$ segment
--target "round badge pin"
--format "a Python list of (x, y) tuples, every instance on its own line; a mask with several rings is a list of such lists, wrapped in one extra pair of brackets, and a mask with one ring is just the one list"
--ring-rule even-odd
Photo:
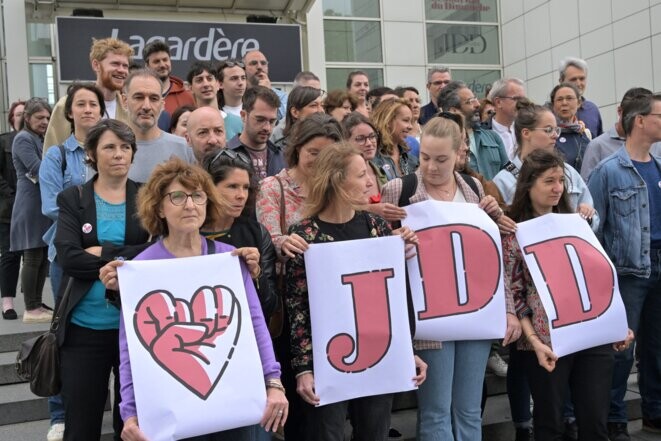
[(566, 138), (564, 137), (560, 137), (558, 140), (559, 142), (564, 143), (566, 142)]
[(82, 229), (83, 233), (88, 234), (92, 231), (93, 228), (91, 224), (89, 223), (85, 223), (82, 227)]

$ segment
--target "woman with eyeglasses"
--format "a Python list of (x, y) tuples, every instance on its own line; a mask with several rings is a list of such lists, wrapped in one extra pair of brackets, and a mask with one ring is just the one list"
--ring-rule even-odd
[[(526, 156), (535, 150), (540, 149), (551, 151), (555, 148), (562, 130), (556, 123), (556, 119), (554, 115), (548, 108), (537, 105), (527, 100), (520, 100), (517, 104), (517, 116), (514, 124), (515, 136), (518, 146), (514, 157), (508, 166), (497, 174), (493, 180), (507, 205), (512, 203), (516, 187), (516, 180), (522, 163)], [(592, 219), (592, 227), (596, 230), (598, 219), (598, 215), (593, 208), (593, 199), (585, 182), (575, 168), (565, 162), (565, 173), (567, 177), (567, 190), (571, 207), (582, 216), (587, 219)]]
[(206, 155), (201, 164), (211, 177), (220, 200), (224, 202), (225, 210), (221, 211), (215, 219), (210, 217), (201, 230), (201, 234), (207, 238), (231, 245), (242, 251), (242, 255), (251, 271), (264, 316), (268, 323), (278, 304), (278, 295), (276, 288), (275, 264), (276, 260), (275, 249), (269, 233), (264, 226), (254, 219), (256, 188), (254, 174), (249, 157), (242, 153), (226, 149), (217, 152), (212, 152)]
[[(289, 259), (303, 253), (308, 247), (307, 242), (296, 233), (287, 234), (289, 227), (302, 219), (304, 206), (310, 190), (309, 183), (313, 176), (313, 168), (318, 155), (328, 146), (344, 139), (344, 130), (337, 120), (326, 114), (314, 114), (300, 121), (294, 125), (285, 153), (289, 168), (284, 169), (276, 175), (265, 179), (261, 183), (257, 198), (256, 208), (257, 218), (268, 230), (273, 241), (279, 261), (277, 267), (278, 273), (284, 275), (284, 263)], [(296, 392), (296, 379), (290, 364), (286, 361), (282, 366), (283, 373), (282, 377), (290, 405), (289, 423), (285, 427), (285, 436), (288, 441), (307, 441), (304, 431), (303, 402)], [(289, 360), (290, 353), (287, 316), (285, 313), (284, 333), (274, 341), (278, 360)]]
[(42, 303), (42, 293), (48, 271), (47, 245), (42, 238), (53, 222), (42, 213), (42, 204), (39, 183), (39, 169), (41, 165), (43, 149), (43, 138), (47, 129), (51, 112), (49, 104), (42, 98), (30, 98), (25, 104), (19, 133), (15, 136), (12, 146), (12, 159), (17, 178), (15, 199), (10, 226), (10, 249), (15, 252), (22, 251), (23, 257), (23, 267), (20, 275), (25, 304), (23, 323), (46, 323), (52, 320), (52, 311)]
[[(225, 206), (226, 202), (220, 199), (208, 173), (198, 166), (187, 164), (177, 157), (157, 166), (152, 173), (148, 181), (139, 191), (136, 204), (140, 222), (149, 233), (159, 239), (134, 259), (139, 261), (182, 258), (217, 253), (231, 252), (236, 255), (241, 253), (232, 246), (206, 238), (199, 233), (204, 224), (217, 225), (221, 213), (231, 210), (231, 206)], [(241, 270), (253, 328), (257, 342), (267, 393), (266, 407), (260, 424), (268, 431), (275, 430), (287, 420), (288, 405), (280, 378), (280, 367), (275, 358), (271, 341), (249, 268), (242, 260)], [(120, 411), (124, 424), (122, 441), (147, 441), (139, 426), (140, 416), (136, 405), (132, 374), (125, 328), (123, 318), (120, 322), (119, 337), (121, 396)], [(255, 435), (253, 425), (188, 439), (192, 441), (211, 440), (252, 441)], [(117, 289), (117, 266), (121, 266), (121, 261), (117, 261), (102, 268), (100, 278), (108, 289)], [(97, 436), (79, 439), (99, 439)], [(208, 409), (211, 415), (215, 409)]]
[[(416, 439), (421, 441), (440, 440), (472, 441), (481, 439), (481, 410), (482, 386), (491, 344), (490, 340), (452, 341), (442, 343), (435, 341), (414, 341), (415, 353), (428, 364), (427, 379), (418, 390), (418, 422)], [(504, 215), (494, 197), (485, 195), (481, 185), (476, 179), (456, 171), (457, 152), (463, 143), (464, 135), (459, 125), (450, 118), (436, 117), (429, 120), (424, 126), (421, 139), (420, 168), (413, 174), (390, 181), (382, 188), (382, 201), (403, 206), (426, 200), (469, 203), (478, 204), (495, 222)], [(516, 340), (520, 334), (520, 327), (510, 297), (507, 302), (507, 328), (504, 343)]]
[(575, 170), (580, 170), (585, 152), (592, 138), (592, 135), (583, 122), (578, 119), (577, 114), (580, 103), (581, 93), (574, 84), (565, 82), (554, 87), (550, 94), (552, 109), (556, 118), (556, 122), (561, 131), (556, 141), (556, 146), (563, 155), (565, 162), (572, 166)]
[(418, 158), (411, 154), (406, 139), (412, 129), (413, 115), (411, 108), (408, 102), (401, 99), (392, 99), (381, 103), (372, 114), (371, 119), (378, 132), (380, 141), (374, 162), (383, 170), (388, 180), (403, 176), (415, 172), (419, 164)]
[(376, 155), (378, 142), (378, 138), (376, 129), (369, 119), (360, 113), (353, 112), (343, 120), (343, 125), (348, 137), (347, 141), (356, 147), (361, 153), (366, 162), (367, 166), (366, 171), (373, 185), (368, 188), (369, 204), (360, 208), (372, 213), (377, 214), (389, 221), (398, 221), (404, 218), (406, 214), (403, 209), (393, 204), (385, 203), (381, 202), (381, 189), (387, 183), (387, 179), (384, 173), (373, 161)]
[(284, 125), (282, 120), (274, 129), (270, 139), (274, 144), (280, 147), (287, 147), (288, 139), (293, 127), (296, 122), (316, 113), (324, 113), (323, 101), (324, 97), (324, 92), (320, 89), (307, 86), (296, 86), (289, 94), (287, 99), (286, 114), (284, 120)]
[(133, 219), (137, 211), (135, 200), (139, 185), (128, 179), (128, 172), (137, 147), (134, 134), (125, 123), (107, 118), (89, 129), (85, 142), (85, 151), (91, 167), (98, 173), (84, 185), (68, 187), (57, 196), (58, 215), (56, 236), (54, 241), (58, 261), (63, 271), (62, 290), (71, 282), (71, 289), (57, 331), (57, 337), (60, 344), (62, 395), (65, 411), (65, 440), (99, 439), (108, 391), (108, 381), (113, 370), (115, 380), (114, 384), (113, 425), (116, 440), (120, 436), (122, 425), (118, 405), (120, 395), (118, 335), (120, 310), (109, 302), (117, 300), (106, 296), (106, 289), (99, 280), (100, 267), (117, 258), (131, 259), (146, 247), (150, 235)]

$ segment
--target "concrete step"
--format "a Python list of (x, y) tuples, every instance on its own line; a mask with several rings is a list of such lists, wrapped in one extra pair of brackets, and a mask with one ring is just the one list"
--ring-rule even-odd
[[(38, 441), (45, 440), (50, 424), (50, 420), (45, 419), (43, 420), (33, 421), (0, 426), (0, 440), (15, 441)], [(104, 416), (101, 436), (99, 441), (113, 441), (112, 416), (111, 412), (105, 412)]]
[[(0, 386), (0, 426), (44, 419), (49, 418), (47, 399), (33, 395), (27, 383), (15, 384)], [(11, 438), (6, 438), (0, 437), (0, 439), (13, 439)]]
[(23, 382), (16, 373), (15, 366), (15, 361), (17, 354), (17, 350), (12, 352), (0, 353), (0, 385), (12, 384), (19, 383)]

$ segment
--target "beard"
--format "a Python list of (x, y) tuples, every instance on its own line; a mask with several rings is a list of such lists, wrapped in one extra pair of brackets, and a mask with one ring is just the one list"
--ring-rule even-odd
[(121, 85), (117, 84), (116, 80), (113, 80), (111, 73), (102, 69), (100, 75), (101, 85), (102, 87), (112, 91), (118, 91), (122, 89), (124, 82), (123, 80)]

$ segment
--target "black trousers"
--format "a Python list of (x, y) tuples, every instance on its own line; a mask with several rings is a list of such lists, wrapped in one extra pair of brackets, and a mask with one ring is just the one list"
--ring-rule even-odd
[(309, 440), (322, 441), (343, 441), (347, 413), (353, 426), (353, 441), (384, 441), (388, 439), (393, 394), (380, 395), (364, 397), (317, 407), (304, 403), (308, 425)]
[(16, 291), (20, 270), (21, 252), (14, 252), (10, 251), (10, 223), (0, 223), (0, 297), (16, 297)]
[(62, 387), (61, 394), (65, 409), (65, 441), (84, 441), (97, 440), (101, 437), (102, 422), (105, 406), (108, 396), (108, 386), (111, 370), (114, 372), (115, 378), (114, 384), (115, 400), (113, 407), (113, 426), (115, 434), (114, 439), (119, 441), (123, 425), (119, 412), (120, 391), (119, 376), (119, 330), (93, 330), (70, 323), (67, 328), (67, 334), (63, 345), (60, 350)]
[(49, 265), (47, 257), (48, 247), (35, 248), (23, 250), (23, 268), (21, 274), (21, 284), (24, 296), (25, 306), (25, 310), (33, 310), (39, 308), (42, 304), (42, 295), (46, 277), (48, 273)]
[(534, 402), (533, 421), (535, 441), (563, 441), (564, 426), (563, 407), (569, 391), (574, 405), (578, 428), (578, 441), (608, 441), (607, 420), (610, 402), (610, 392), (614, 360), (614, 351), (610, 345), (604, 345), (585, 350), (559, 358), (553, 372), (548, 372), (538, 364), (537, 357), (533, 351), (521, 351), (526, 366), (530, 388)]

